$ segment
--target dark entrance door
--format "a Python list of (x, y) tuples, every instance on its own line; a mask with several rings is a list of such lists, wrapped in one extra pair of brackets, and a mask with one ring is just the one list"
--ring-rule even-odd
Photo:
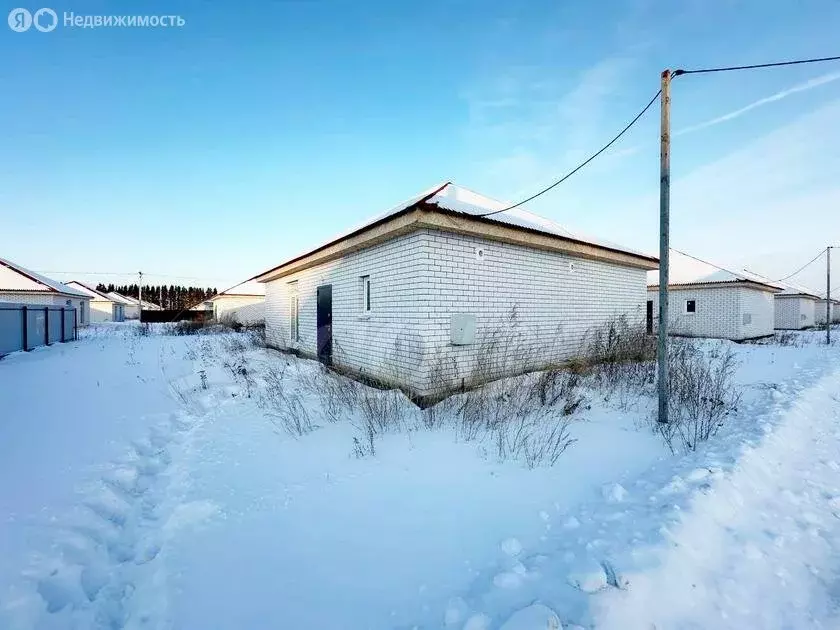
[(324, 285), (317, 288), (317, 315), (316, 319), (317, 333), (317, 351), (318, 359), (326, 365), (331, 364), (332, 348), (332, 289), (331, 285)]
[(646, 330), (647, 334), (653, 334), (653, 301), (648, 299), (646, 306)]

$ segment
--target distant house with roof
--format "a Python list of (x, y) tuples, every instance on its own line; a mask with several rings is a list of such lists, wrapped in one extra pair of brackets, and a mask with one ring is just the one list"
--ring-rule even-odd
[(266, 341), (272, 346), (314, 357), (347, 371), (396, 385), (418, 396), (435, 396), (454, 388), (557, 363), (580, 352), (588, 332), (618, 317), (643, 325), (647, 272), (659, 266), (656, 257), (572, 232), (521, 207), (507, 210), (508, 205), (448, 182), (434, 187), (363, 224), (252, 278), (265, 285)]
[(127, 320), (139, 319), (140, 315), (140, 306), (138, 303), (136, 298), (132, 300), (133, 299), (116, 292), (109, 292), (104, 294), (113, 301), (123, 305), (124, 318)]
[[(817, 325), (822, 325), (826, 323), (826, 317), (827, 313), (826, 304), (827, 300), (823, 298), (819, 300), (816, 306), (815, 320)], [(833, 299), (832, 297), (830, 310), (829, 312), (832, 323), (840, 323), (840, 300)]]
[(265, 322), (265, 285), (251, 280), (241, 283), (223, 291), (209, 300), (212, 305), (214, 318), (218, 321), (226, 321), (238, 323), (244, 325), (257, 325)]
[(90, 321), (94, 323), (109, 322), (122, 322), (125, 318), (125, 308), (123, 303), (112, 298), (106, 294), (78, 281), (67, 282), (67, 285), (88, 296), (90, 300)]
[(89, 321), (89, 312), (90, 298), (86, 293), (33, 271), (6, 259), (0, 258), (0, 302), (36, 306), (53, 306), (57, 308), (74, 309), (75, 325), (84, 327)]
[(138, 299), (135, 297), (133, 298), (114, 291), (106, 293), (106, 296), (119, 303), (123, 304), (124, 308), (124, 315), (127, 320), (140, 319), (140, 310), (155, 311), (163, 310), (160, 306), (143, 300), (138, 303)]
[[(728, 339), (738, 341), (773, 335), (774, 330), (774, 295), (784, 288), (779, 284), (745, 270), (732, 271), (672, 250), (670, 254), (669, 283), (669, 332), (674, 335)], [(652, 332), (658, 329), (659, 298), (659, 270), (649, 273), (648, 296), (646, 310), (647, 330)]]
[[(817, 325), (818, 312), (821, 299), (816, 293), (802, 286), (785, 283), (785, 288), (775, 296), (775, 328), (783, 330), (799, 330), (812, 327)], [(823, 301), (822, 305), (823, 319), (825, 306)]]

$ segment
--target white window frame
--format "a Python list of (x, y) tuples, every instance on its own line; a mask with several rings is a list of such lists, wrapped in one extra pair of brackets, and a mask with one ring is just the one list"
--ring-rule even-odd
[(298, 284), (296, 280), (292, 282), (288, 283), (289, 290), (290, 342), (300, 342), (300, 333), (299, 328), (300, 322), (299, 313), (300, 305), (299, 301)]
[[(688, 315), (695, 315), (697, 312), (697, 302), (696, 298), (694, 299), (686, 299), (684, 303), (684, 313)], [(689, 310), (689, 302), (693, 302), (694, 306), (694, 310)]]
[(360, 277), (361, 298), (360, 301), (361, 312), (364, 314), (368, 314), (372, 311), (371, 294), (371, 284), (370, 275), (365, 275)]

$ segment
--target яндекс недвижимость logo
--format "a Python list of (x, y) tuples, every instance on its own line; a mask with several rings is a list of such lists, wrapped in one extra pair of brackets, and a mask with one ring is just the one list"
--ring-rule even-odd
[(39, 31), (44, 32), (50, 32), (56, 28), (58, 24), (58, 17), (55, 11), (50, 8), (42, 8), (35, 11), (34, 15), (28, 10), (24, 8), (17, 8), (11, 10), (8, 16), (8, 25), (13, 31), (20, 32), (28, 31), (32, 25)]
[[(94, 29), (116, 27), (125, 27), (129, 28), (142, 27), (161, 28), (182, 27), (186, 26), (186, 19), (179, 15), (147, 14), (112, 15), (100, 14), (83, 14), (79, 15), (71, 11), (64, 11), (63, 16), (63, 24), (64, 28)], [(53, 9), (44, 7), (33, 12), (24, 8), (17, 8), (10, 11), (7, 21), (11, 30), (21, 33), (27, 31), (33, 26), (40, 32), (47, 33), (56, 29), (58, 25), (58, 15)]]

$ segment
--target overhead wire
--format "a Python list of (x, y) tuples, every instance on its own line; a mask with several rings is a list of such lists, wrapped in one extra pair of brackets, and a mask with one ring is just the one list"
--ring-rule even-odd
[(624, 135), (649, 109), (661, 94), (661, 90), (659, 90), (633, 119), (615, 136), (598, 150), (573, 169), (551, 184), (543, 189), (527, 198), (505, 208), (485, 213), (473, 215), (479, 217), (484, 217), (493, 215), (508, 211), (531, 201), (551, 190), (568, 179), (604, 152)]

